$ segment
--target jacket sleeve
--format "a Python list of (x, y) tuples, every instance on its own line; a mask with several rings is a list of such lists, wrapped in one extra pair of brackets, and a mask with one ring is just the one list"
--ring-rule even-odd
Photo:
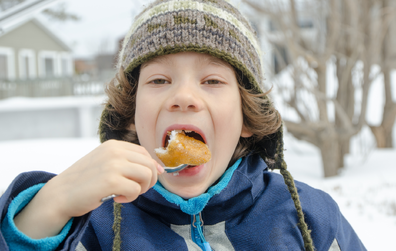
[[(20, 210), (30, 201), (43, 185), (39, 183), (45, 183), (56, 175), (44, 172), (30, 172), (20, 174), (11, 184), (6, 191), (0, 198), (1, 225), (0, 240), (0, 250), (15, 250), (23, 245), (23, 250), (75, 250), (83, 236), (84, 232), (88, 225), (90, 214), (81, 217), (75, 218), (69, 222), (58, 236), (37, 240), (33, 240), (24, 235), (16, 229), (12, 229), (13, 223), (13, 218), (11, 218), (11, 223), (7, 217), (18, 212)], [(9, 212), (9, 210), (14, 210), (14, 212)], [(15, 246), (15, 243), (20, 246)], [(23, 196), (17, 196), (21, 194)]]
[[(359, 250), (366, 251), (366, 249), (361, 241), (349, 223), (341, 213), (340, 211), (338, 220), (339, 222), (338, 229), (335, 240), (335, 243), (333, 243), (333, 246), (337, 246), (334, 244), (338, 244), (339, 249), (337, 250)], [(332, 250), (336, 250), (338, 249), (334, 249)]]
[(316, 250), (335, 251), (345, 250), (362, 251), (366, 251), (366, 249), (352, 227), (342, 214), (337, 204), (327, 193), (310, 187), (305, 184), (295, 181), (298, 187), (301, 203), (308, 228), (312, 230), (311, 234)]

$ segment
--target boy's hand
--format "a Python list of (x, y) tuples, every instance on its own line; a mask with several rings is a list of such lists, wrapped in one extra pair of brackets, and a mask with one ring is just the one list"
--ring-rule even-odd
[(34, 198), (20, 214), (15, 219), (15, 223), (20, 230), (32, 238), (41, 238), (58, 234), (70, 218), (81, 216), (95, 209), (101, 205), (101, 198), (114, 194), (121, 195), (113, 199), (117, 202), (122, 203), (130, 202), (136, 199), (140, 194), (144, 193), (156, 183), (157, 179), (157, 174), (164, 171), (162, 167), (152, 158), (145, 148), (137, 145), (122, 141), (109, 140), (98, 147), (78, 161), (66, 170), (49, 181), (37, 194)]

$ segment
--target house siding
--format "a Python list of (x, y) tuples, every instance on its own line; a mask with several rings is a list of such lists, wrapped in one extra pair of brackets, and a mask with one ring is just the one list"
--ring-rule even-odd
[(63, 53), (70, 53), (70, 51), (66, 50), (64, 46), (58, 41), (41, 28), (39, 24), (36, 23), (36, 21), (31, 20), (9, 32), (1, 36), (0, 37), (0, 47), (7, 48), (11, 48), (14, 52), (14, 63), (15, 75), (19, 78), (26, 74), (20, 74), (19, 59), (19, 52), (27, 49), (34, 51), (35, 70), (34, 76), (42, 77), (42, 63), (39, 62), (43, 51), (47, 55), (49, 51), (57, 58), (54, 60), (58, 60), (58, 55), (65, 55)]
[(32, 20), (26, 23), (15, 29), (0, 37), (0, 46), (8, 47), (12, 47), (17, 50), (21, 49), (26, 48), (32, 49), (36, 51), (44, 50), (61, 51), (66, 51), (61, 45), (45, 32), (35, 23)]

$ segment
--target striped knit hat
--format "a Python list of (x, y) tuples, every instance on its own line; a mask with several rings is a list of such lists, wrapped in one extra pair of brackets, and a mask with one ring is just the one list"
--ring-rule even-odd
[(118, 60), (118, 68), (123, 66), (126, 72), (130, 72), (139, 65), (157, 56), (186, 51), (191, 51), (207, 53), (224, 60), (243, 73), (257, 90), (261, 92), (259, 85), (262, 81), (261, 53), (255, 33), (245, 18), (232, 5), (225, 1), (211, 0), (164, 0), (156, 1), (147, 7), (136, 19), (125, 38)]
[[(158, 56), (188, 51), (210, 54), (227, 62), (243, 75), (243, 86), (255, 93), (263, 93), (261, 86), (263, 78), (260, 49), (256, 34), (248, 22), (234, 6), (224, 0), (157, 0), (144, 9), (136, 18), (125, 38), (118, 59), (117, 70), (123, 68), (126, 74), (132, 73), (134, 69), (153, 58)], [(305, 222), (298, 195), (293, 179), (288, 171), (283, 156), (283, 135), (281, 126), (279, 131), (267, 137), (255, 145), (256, 150), (272, 169), (279, 169), (292, 196), (297, 212), (299, 220), (298, 224), (302, 233), (306, 250), (313, 250), (312, 240), (309, 231)], [(99, 131), (102, 142), (109, 139), (120, 139), (120, 137), (106, 125), (112, 120), (104, 109), (101, 120)], [(113, 228), (115, 232), (115, 237), (113, 250), (120, 250), (120, 240), (119, 234), (121, 218), (120, 214), (121, 206), (115, 202), (115, 219)]]

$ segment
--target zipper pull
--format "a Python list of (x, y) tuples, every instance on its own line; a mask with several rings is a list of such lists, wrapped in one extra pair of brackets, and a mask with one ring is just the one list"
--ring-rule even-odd
[(203, 246), (203, 250), (206, 251), (212, 251), (212, 250), (209, 243), (206, 240), (203, 234), (202, 228), (203, 224), (203, 221), (201, 221), (202, 215), (201, 217), (201, 213), (198, 214), (193, 216), (193, 220), (192, 224), (195, 229), (196, 227), (196, 229), (201, 240), (201, 242)]

